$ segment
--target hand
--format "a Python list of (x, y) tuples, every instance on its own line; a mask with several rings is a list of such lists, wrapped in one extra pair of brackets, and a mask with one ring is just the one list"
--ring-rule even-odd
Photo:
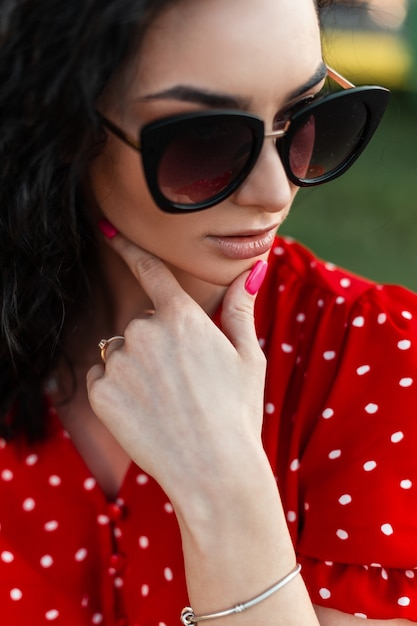
[(135, 462), (156, 479), (170, 496), (178, 489), (201, 489), (206, 476), (241, 475), (248, 461), (248, 451), (262, 450), (260, 438), (263, 410), (265, 359), (257, 341), (253, 319), (254, 298), (244, 287), (249, 271), (238, 277), (228, 289), (223, 302), (222, 323), (223, 332), (219, 330), (197, 303), (183, 290), (164, 263), (118, 234), (108, 242), (122, 257), (153, 303), (156, 313), (150, 317), (131, 320), (125, 330), (125, 341), (120, 348), (109, 351), (106, 365), (96, 365), (88, 372), (87, 385), (90, 402), (94, 411)]

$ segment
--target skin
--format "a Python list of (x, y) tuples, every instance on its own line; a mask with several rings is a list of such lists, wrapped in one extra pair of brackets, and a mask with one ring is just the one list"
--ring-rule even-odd
[[(90, 404), (81, 390), (61, 416), (77, 447), (110, 498), (116, 494), (131, 458), (159, 482), (173, 503), (181, 531), (190, 602), (197, 614), (229, 607), (262, 591), (293, 569), (295, 558), (275, 481), (260, 441), (266, 361), (259, 347), (253, 324), (254, 296), (245, 291), (244, 284), (255, 261), (267, 258), (267, 250), (240, 260), (227, 257), (212, 236), (236, 235), (265, 229), (276, 230), (287, 215), (296, 191), (287, 179), (272, 141), (266, 141), (256, 166), (244, 184), (222, 204), (202, 212), (181, 216), (165, 214), (155, 207), (143, 179), (138, 154), (111, 135), (103, 153), (92, 163), (89, 178), (93, 220), (105, 216), (121, 233), (106, 242), (102, 237), (99, 250), (106, 283), (97, 287), (95, 329), (106, 337), (125, 334), (125, 342), (108, 352), (107, 363), (93, 366), (86, 377)], [(239, 0), (239, 13), (233, 0), (183, 1), (159, 16), (148, 32), (139, 56), (111, 83), (100, 107), (105, 115), (134, 137), (142, 125), (159, 117), (208, 107), (198, 103), (163, 97), (150, 97), (180, 84), (236, 98), (250, 111), (262, 117), (269, 131), (276, 115), (298, 100), (319, 90), (320, 83), (293, 97), (315, 74), (322, 61), (317, 17), (311, 0), (298, 0), (296, 11), (293, 0)], [(269, 599), (244, 614), (216, 620), (217, 625), (317, 626), (317, 617), (300, 576)], [(90, 320), (80, 320), (80, 336), (84, 339), (84, 361), (78, 368), (79, 377), (97, 358), (97, 338), (91, 338)], [(360, 620), (330, 609), (317, 609), (321, 625), (352, 626)], [(223, 299), (222, 333), (208, 317)], [(151, 306), (157, 311), (151, 317), (142, 313)], [(368, 620), (375, 626), (383, 622)]]

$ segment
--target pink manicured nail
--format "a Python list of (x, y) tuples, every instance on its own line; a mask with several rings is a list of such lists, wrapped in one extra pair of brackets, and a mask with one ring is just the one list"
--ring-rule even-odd
[(117, 229), (105, 218), (103, 218), (99, 220), (98, 225), (99, 228), (106, 238), (111, 239), (118, 233)]
[(265, 277), (268, 266), (267, 262), (263, 260), (258, 260), (253, 267), (245, 283), (245, 288), (247, 292), (251, 295), (255, 295), (257, 293), (261, 286)]

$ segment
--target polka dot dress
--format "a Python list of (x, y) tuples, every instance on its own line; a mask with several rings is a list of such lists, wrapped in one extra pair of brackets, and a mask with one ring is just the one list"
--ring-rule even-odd
[(186, 596), (179, 532), (172, 505), (157, 484), (135, 465), (131, 464), (116, 502), (108, 502), (61, 425), (55, 412), (50, 409), (50, 436), (46, 442), (29, 448), (23, 442), (16, 445), (0, 441), (0, 623), (5, 626), (42, 626), (46, 625), (83, 626), (98, 624), (105, 626), (166, 626), (177, 624)]
[[(417, 498), (417, 421), (414, 414), (417, 403), (417, 298), (402, 288), (377, 286), (315, 259), (309, 252), (291, 240), (278, 239), (271, 254), (269, 271), (256, 303), (256, 323), (259, 340), (269, 360), (265, 398), (264, 443), (282, 495), (288, 523), (312, 602), (366, 618), (404, 618), (417, 622)], [(5, 626), (90, 626), (177, 626), (181, 609), (187, 602), (180, 537), (172, 505), (156, 483), (132, 463), (116, 500), (109, 503), (50, 407), (48, 440), (31, 446), (21, 441), (0, 444), (0, 623)]]
[(363, 617), (378, 619), (401, 618), (417, 621), (417, 327), (417, 297), (403, 288), (376, 285), (321, 262), (295, 242), (279, 240), (272, 254), (270, 274), (257, 302), (258, 335), (268, 356), (268, 371), (264, 428), (265, 446), (276, 475), (285, 506), (288, 524), (303, 568), (302, 573), (314, 603)]

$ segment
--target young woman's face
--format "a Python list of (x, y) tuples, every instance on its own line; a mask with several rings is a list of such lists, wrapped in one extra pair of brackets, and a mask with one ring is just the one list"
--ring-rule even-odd
[[(111, 86), (101, 109), (103, 114), (134, 138), (145, 124), (160, 118), (192, 111), (208, 110), (210, 106), (199, 92), (226, 97), (234, 102), (233, 108), (248, 111), (262, 118), (267, 132), (272, 130), (274, 119), (294, 104), (319, 91), (322, 84), (319, 71), (322, 65), (319, 29), (313, 0), (193, 0), (182, 0), (159, 16), (149, 29), (137, 58)], [(297, 189), (287, 179), (272, 139), (266, 139), (256, 165), (244, 183), (229, 198), (209, 209), (180, 215), (164, 213), (153, 202), (144, 179), (140, 154), (110, 133), (105, 149), (91, 164), (90, 183), (95, 201), (102, 213), (127, 237), (167, 262), (178, 276), (189, 275), (211, 284), (226, 285), (260, 258), (266, 258), (273, 241), (273, 235), (287, 215)], [(166, 91), (179, 86), (191, 87), (198, 95), (191, 97), (183, 92), (167, 97)]]

